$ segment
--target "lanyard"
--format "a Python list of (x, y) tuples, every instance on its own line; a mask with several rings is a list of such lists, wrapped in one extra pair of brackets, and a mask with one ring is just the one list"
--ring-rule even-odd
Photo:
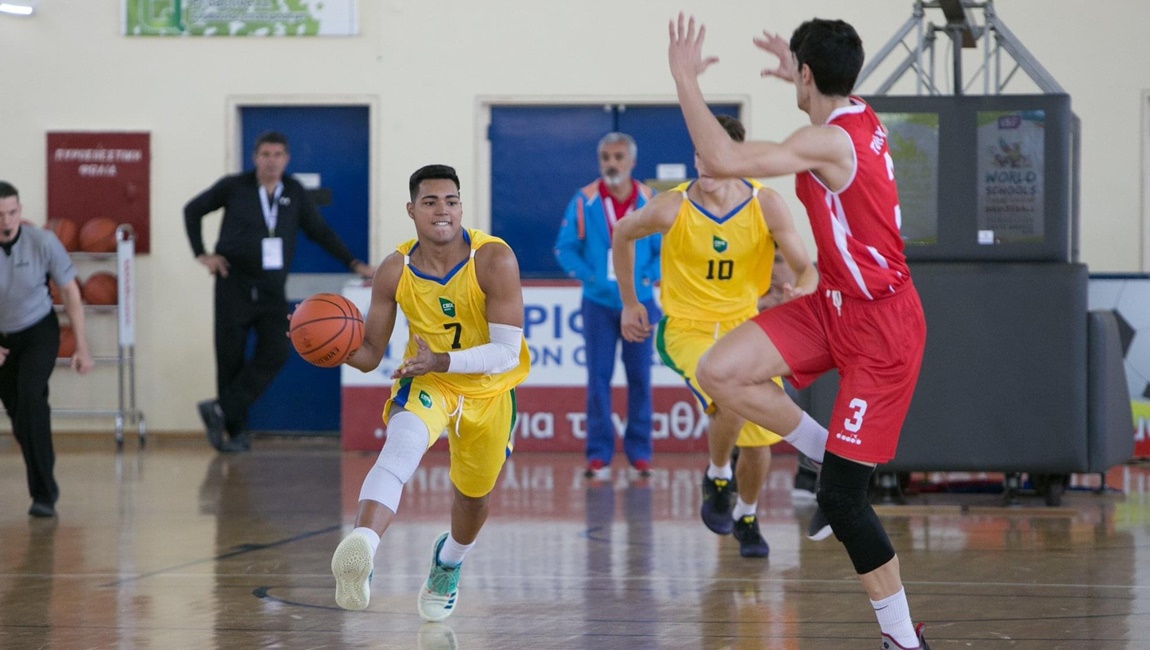
[[(616, 215), (613, 198), (609, 193), (600, 197), (604, 205), (604, 211), (609, 232), (609, 236), (613, 236), (613, 229), (620, 217)], [(636, 191), (633, 186), (631, 200), (628, 201), (626, 210), (622, 216), (626, 216), (632, 212), (637, 202), (635, 195)]]
[(258, 189), (258, 192), (265, 222), (267, 226), (270, 237), (274, 237), (278, 218), (278, 207), (280, 198), (284, 187), (282, 181), (276, 185), (272, 199), (270, 202), (266, 191), (261, 185)]

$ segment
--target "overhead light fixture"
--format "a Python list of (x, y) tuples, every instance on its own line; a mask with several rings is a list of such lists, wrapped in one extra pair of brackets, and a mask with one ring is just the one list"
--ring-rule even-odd
[(35, 11), (39, 0), (4, 0), (0, 2), (0, 13), (24, 16), (32, 15)]

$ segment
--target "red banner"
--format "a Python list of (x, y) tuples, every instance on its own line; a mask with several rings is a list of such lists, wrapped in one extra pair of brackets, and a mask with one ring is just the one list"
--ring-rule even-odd
[(49, 132), (47, 138), (47, 219), (71, 219), (79, 232), (88, 221), (99, 218), (108, 218), (119, 224), (131, 224), (136, 234), (135, 253), (148, 253), (150, 249), (150, 132)]
[[(585, 390), (567, 387), (519, 386), (516, 390), (518, 412), (515, 427), (515, 451), (584, 451), (586, 435)], [(653, 391), (653, 411), (652, 434), (656, 453), (706, 451), (706, 417), (699, 412), (696, 400), (685, 387), (655, 387)], [(341, 421), (342, 445), (344, 450), (378, 450), (383, 446), (384, 432), (381, 416), (383, 407), (390, 394), (390, 388), (379, 386), (346, 386), (342, 388), (342, 408)], [(620, 449), (626, 414), (626, 387), (614, 387), (613, 392), (613, 422)]]

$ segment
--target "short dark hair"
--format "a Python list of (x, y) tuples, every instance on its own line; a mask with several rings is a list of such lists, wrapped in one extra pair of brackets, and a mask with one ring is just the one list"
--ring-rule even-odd
[(414, 201), (417, 197), (419, 189), (420, 183), (425, 180), (442, 179), (453, 181), (458, 191), (460, 188), (460, 181), (454, 168), (446, 165), (438, 164), (433, 164), (422, 167), (414, 172), (409, 179), (409, 191), (411, 200)]
[(6, 181), (0, 181), (0, 199), (11, 197), (16, 197), (19, 202), (19, 193), (15, 187)]
[(258, 136), (253, 147), (253, 153), (257, 151), (264, 144), (278, 144), (283, 145), (286, 151), (290, 151), (288, 140), (282, 133), (275, 131), (265, 131)]
[(745, 128), (741, 122), (736, 118), (728, 115), (717, 115), (716, 119), (734, 141), (741, 142), (745, 141), (746, 132)]
[(790, 41), (790, 50), (795, 54), (797, 66), (808, 65), (811, 71), (818, 91), (827, 96), (850, 96), (864, 61), (864, 52), (861, 39), (851, 25), (841, 20), (816, 19), (802, 23), (794, 32)]

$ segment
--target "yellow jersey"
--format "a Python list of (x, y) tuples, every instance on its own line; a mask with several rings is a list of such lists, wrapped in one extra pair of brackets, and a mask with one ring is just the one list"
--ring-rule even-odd
[(749, 318), (758, 313), (757, 301), (770, 287), (775, 245), (765, 221), (757, 196), (763, 186), (754, 180), (742, 179), (752, 191), (748, 199), (725, 215), (713, 215), (695, 204), (686, 194), (693, 181), (685, 182), (670, 191), (682, 193), (683, 199), (673, 224), (663, 236), (661, 298), (663, 310), (670, 317), (702, 321), (720, 321)]
[[(470, 256), (442, 278), (425, 274), (410, 265), (410, 255), (419, 243), (415, 238), (396, 247), (404, 257), (404, 266), (396, 291), (396, 301), (408, 320), (409, 338), (405, 350), (405, 358), (413, 356), (418, 351), (413, 337), (417, 334), (423, 338), (433, 352), (446, 352), (479, 346), (490, 342), (488, 322), (486, 318), (486, 297), (476, 276), (475, 253), (482, 246), (489, 244), (507, 245), (503, 240), (474, 229), (464, 229), (463, 236), (471, 248)], [(523, 381), (529, 372), (530, 360), (526, 342), (521, 338), (519, 364), (511, 370), (494, 375), (450, 373), (433, 373), (428, 376), (452, 390), (468, 397), (485, 398), (510, 390)]]

